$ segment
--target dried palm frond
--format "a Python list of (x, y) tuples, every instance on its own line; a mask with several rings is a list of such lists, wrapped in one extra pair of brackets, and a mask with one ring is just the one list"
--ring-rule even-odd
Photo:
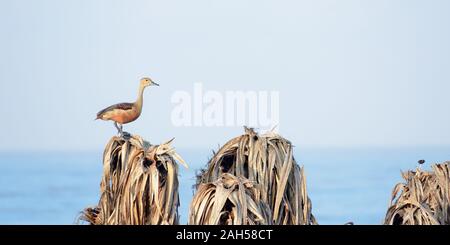
[(450, 225), (450, 162), (443, 162), (445, 163), (432, 165), (432, 172), (419, 170), (402, 173), (402, 177), (406, 180), (406, 183), (400, 183), (395, 186), (393, 190), (389, 208), (385, 218), (384, 224), (389, 225)]
[(205, 184), (200, 184), (197, 192), (190, 206), (189, 224), (194, 225), (267, 225), (271, 224), (271, 211), (267, 205), (259, 200), (259, 189), (255, 187), (254, 183), (244, 178), (225, 173), (220, 176), (217, 181)]
[(85, 209), (80, 218), (92, 224), (178, 224), (179, 218), (178, 211), (179, 203), (177, 169), (176, 161), (186, 166), (181, 158), (170, 145), (172, 140), (160, 145), (151, 145), (140, 137), (135, 135), (127, 139), (119, 137), (113, 137), (106, 146), (103, 157), (103, 175), (100, 186), (101, 196), (97, 207)]
[(251, 129), (245, 127), (245, 134), (230, 140), (212, 157), (207, 166), (197, 177), (197, 188), (202, 184), (212, 183), (219, 179), (223, 173), (228, 173), (232, 175), (245, 178), (257, 184), (261, 201), (269, 206), (272, 213), (272, 224), (296, 224), (301, 225), (318, 224), (311, 212), (311, 202), (307, 195), (306, 182), (303, 168), (297, 165), (293, 156), (292, 144), (287, 140), (276, 134), (271, 132), (263, 135), (258, 135)]

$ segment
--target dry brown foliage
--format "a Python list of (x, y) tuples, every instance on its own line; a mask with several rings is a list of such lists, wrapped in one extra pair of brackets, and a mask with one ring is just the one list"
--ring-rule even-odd
[(406, 182), (397, 184), (393, 190), (390, 205), (385, 218), (384, 224), (389, 225), (446, 225), (450, 224), (450, 172), (450, 162), (443, 162), (445, 163), (432, 165), (432, 172), (419, 170), (402, 173), (402, 176)]
[(267, 205), (259, 200), (259, 189), (250, 181), (244, 178), (240, 178), (230, 174), (225, 173), (220, 176), (218, 180), (212, 183), (200, 184), (196, 196), (191, 206), (189, 224), (220, 225), (266, 225), (271, 224), (271, 212)]
[[(229, 141), (215, 154), (206, 167), (197, 178), (197, 192), (191, 204), (189, 223), (194, 224), (216, 223), (218, 214), (227, 211), (226, 202), (216, 203), (216, 199), (212, 198), (207, 199), (206, 204), (203, 199), (210, 196), (215, 190), (219, 181), (223, 180), (224, 172), (246, 183), (253, 183), (256, 195), (249, 195), (245, 202), (249, 203), (250, 199), (258, 206), (268, 206), (271, 213), (265, 217), (272, 217), (271, 221), (260, 223), (283, 225), (308, 225), (317, 223), (311, 212), (311, 202), (307, 195), (306, 184), (303, 168), (297, 165), (293, 155), (292, 145), (289, 141), (274, 133), (258, 135), (251, 129), (245, 128), (245, 134)], [(249, 217), (232, 217), (249, 224), (257, 222)], [(214, 207), (214, 211), (218, 213), (212, 213), (207, 207)], [(243, 215), (248, 213), (242, 211), (236, 214)], [(228, 198), (224, 195), (220, 200)]]
[(178, 209), (179, 205), (178, 180), (177, 176), (178, 170), (177, 163), (186, 164), (170, 145), (171, 141), (158, 145), (151, 145), (140, 137), (135, 135), (127, 139), (120, 137), (112, 137), (106, 147), (103, 156), (103, 174), (100, 186), (101, 195), (98, 205), (92, 208), (86, 208), (81, 215), (80, 219), (96, 225), (102, 224), (153, 225), (165, 224), (170, 225), (179, 223)]

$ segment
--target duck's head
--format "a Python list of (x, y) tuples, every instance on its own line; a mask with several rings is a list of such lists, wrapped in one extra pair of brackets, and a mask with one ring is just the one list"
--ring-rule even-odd
[(140, 80), (140, 84), (142, 87), (153, 86), (158, 86), (160, 85), (156, 83), (149, 78), (147, 77), (145, 77)]

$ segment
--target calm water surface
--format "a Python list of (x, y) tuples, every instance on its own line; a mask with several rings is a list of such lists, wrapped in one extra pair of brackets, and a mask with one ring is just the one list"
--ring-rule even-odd
[[(381, 224), (385, 214), (393, 186), (401, 180), (400, 171), (415, 168), (418, 159), (426, 159), (428, 168), (430, 163), (450, 160), (450, 147), (435, 149), (426, 148), (392, 149), (295, 149), (295, 156), (298, 163), (304, 165), (307, 178), (308, 190), (313, 206), (313, 212), (320, 224), (341, 224), (350, 221), (360, 224)], [(102, 152), (71, 152), (69, 153), (0, 153), (0, 224), (74, 224), (79, 213), (83, 208), (96, 204), (99, 197), (99, 185), (102, 172)], [(183, 149), (178, 151), (190, 166), (189, 171), (180, 166), (180, 194), (181, 202), (180, 211), (182, 224), (187, 222), (188, 207), (193, 195), (192, 186), (195, 182), (195, 171), (205, 165), (212, 152), (206, 149), (193, 150)]]

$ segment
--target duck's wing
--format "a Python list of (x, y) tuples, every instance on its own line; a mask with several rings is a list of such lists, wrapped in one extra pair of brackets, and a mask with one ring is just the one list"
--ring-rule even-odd
[(119, 103), (110, 106), (102, 110), (97, 113), (97, 119), (101, 118), (104, 114), (110, 111), (112, 111), (116, 109), (121, 110), (129, 110), (133, 108), (133, 103)]

